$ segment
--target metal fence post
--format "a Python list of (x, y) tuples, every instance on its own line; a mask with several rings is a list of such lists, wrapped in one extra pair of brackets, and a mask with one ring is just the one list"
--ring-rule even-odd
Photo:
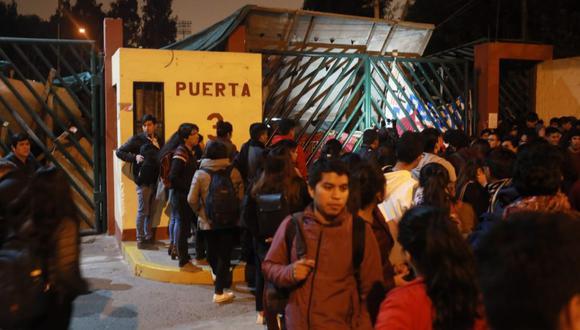
[(93, 168), (94, 178), (93, 193), (95, 205), (95, 228), (98, 233), (102, 232), (102, 224), (103, 222), (102, 215), (101, 176), (102, 176), (100, 151), (102, 142), (100, 134), (100, 114), (98, 110), (97, 97), (98, 97), (97, 90), (98, 79), (97, 74), (97, 59), (95, 47), (91, 47), (90, 60), (91, 82), (91, 108), (93, 144)]
[(363, 105), (364, 113), (364, 118), (365, 116), (364, 122), (365, 130), (371, 127), (372, 122), (371, 118), (372, 114), (372, 107), (371, 90), (372, 86), (371, 79), (372, 74), (371, 73), (371, 58), (367, 55), (363, 55), (365, 56), (361, 59), (365, 61), (364, 62), (364, 107)]

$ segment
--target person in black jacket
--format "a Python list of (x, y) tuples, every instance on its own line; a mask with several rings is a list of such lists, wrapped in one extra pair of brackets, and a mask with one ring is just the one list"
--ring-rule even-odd
[(190, 271), (194, 271), (198, 269), (190, 263), (191, 257), (188, 252), (187, 238), (191, 230), (191, 223), (194, 218), (194, 213), (187, 201), (187, 197), (192, 179), (197, 168), (197, 158), (201, 155), (196, 155), (197, 146), (200, 140), (199, 129), (197, 125), (189, 123), (182, 123), (169, 140), (160, 153), (160, 160), (171, 152), (173, 153), (169, 172), (171, 205), (177, 212), (177, 216), (175, 219), (177, 223), (175, 231), (173, 235), (176, 242), (177, 252), (179, 260), (179, 265), (183, 270)]
[(243, 144), (240, 151), (237, 155), (234, 161), (234, 165), (240, 172), (244, 181), (244, 186), (248, 187), (250, 183), (256, 179), (263, 164), (264, 160), (264, 151), (266, 148), (265, 144), (268, 139), (268, 129), (266, 125), (262, 123), (254, 123), (250, 125), (250, 138), (247, 142)]
[(247, 191), (247, 197), (243, 206), (242, 217), (254, 239), (254, 246), (256, 253), (256, 299), (257, 323), (261, 324), (266, 320), (269, 329), (275, 329), (275, 316), (264, 308), (263, 300), (264, 280), (261, 268), (261, 264), (270, 246), (273, 235), (264, 233), (264, 228), (260, 227), (259, 221), (260, 213), (257, 200), (259, 195), (266, 194), (281, 194), (284, 202), (279, 213), (282, 217), (277, 219), (270, 215), (268, 221), (281, 222), (285, 216), (303, 210), (311, 201), (305, 181), (300, 177), (295, 169), (290, 152), (290, 148), (285, 145), (280, 145), (271, 149), (264, 163), (264, 170), (253, 184)]
[(18, 133), (11, 136), (11, 151), (4, 159), (11, 162), (15, 165), (17, 169), (24, 177), (28, 179), (32, 177), (35, 171), (39, 168), (39, 164), (36, 160), (34, 156), (31, 152), (31, 145), (30, 140), (28, 134), (24, 133)]
[(356, 152), (358, 154), (365, 160), (369, 161), (372, 165), (380, 168), (378, 160), (378, 155), (377, 150), (379, 146), (379, 136), (378, 132), (374, 129), (368, 129), (363, 132), (362, 141), (361, 145)]
[(73, 302), (77, 296), (88, 293), (88, 283), (83, 279), (80, 267), (80, 221), (76, 207), (72, 197), (71, 187), (66, 178), (65, 171), (52, 167), (38, 169), (30, 180), (30, 184), (10, 207), (9, 212), (13, 218), (24, 221), (17, 231), (17, 237), (30, 237), (35, 244), (34, 249), (34, 255), (41, 257), (45, 266), (45, 279), (51, 286), (45, 293), (47, 299), (46, 309), (40, 318), (35, 320), (25, 329), (68, 329), (74, 306)]
[(159, 174), (158, 170), (159, 166), (158, 161), (158, 153), (162, 144), (155, 133), (156, 123), (156, 118), (149, 114), (145, 114), (142, 119), (142, 126), (143, 132), (131, 137), (127, 142), (117, 149), (116, 154), (119, 159), (132, 164), (132, 172), (136, 186), (138, 201), (138, 206), (136, 220), (136, 233), (137, 245), (139, 249), (147, 248), (147, 244), (152, 243), (151, 215), (154, 214), (154, 209), (155, 189)]
[[(262, 123), (252, 123), (249, 128), (250, 138), (247, 142), (243, 144), (239, 152), (234, 160), (234, 165), (240, 173), (244, 183), (244, 187), (247, 187), (256, 180), (262, 169), (265, 157), (266, 143), (268, 139), (268, 127)], [(253, 244), (251, 235), (243, 223), (240, 230), (241, 260), (246, 261), (245, 274), (246, 281), (251, 289), (255, 286), (255, 260)]]

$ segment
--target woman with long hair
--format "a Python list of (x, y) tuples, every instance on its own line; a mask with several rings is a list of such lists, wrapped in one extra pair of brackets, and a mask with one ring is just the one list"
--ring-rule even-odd
[(419, 187), (415, 193), (414, 202), (415, 205), (429, 205), (449, 210), (454, 201), (453, 200), (453, 196), (449, 190), (450, 177), (446, 168), (438, 163), (429, 163), (421, 168), (419, 179)]
[(489, 202), (489, 195), (485, 187), (487, 184), (487, 180), (484, 168), (485, 166), (483, 160), (473, 159), (468, 161), (461, 171), (457, 182), (456, 191), (458, 195), (458, 200), (470, 204), (473, 208), (476, 216), (478, 217), (488, 210)]
[(475, 215), (472, 208), (456, 200), (454, 193), (455, 188), (450, 186), (451, 183), (448, 171), (445, 167), (437, 163), (429, 163), (422, 168), (420, 172), (419, 183), (419, 187), (415, 194), (414, 201), (414, 205), (427, 205), (447, 210), (449, 216), (457, 225), (461, 232), (467, 235), (472, 229), (476, 220)]
[(420, 206), (407, 210), (399, 224), (398, 239), (417, 277), (403, 286), (391, 290), (381, 305), (375, 329), (429, 329), (442, 330), (487, 329), (479, 313), (479, 290), (476, 282), (474, 257), (468, 245), (463, 239), (457, 228), (450, 219), (446, 210), (430, 206)]
[(36, 172), (25, 190), (11, 206), (11, 215), (21, 219), (28, 219), (19, 230), (21, 235), (25, 237), (32, 237), (38, 248), (35, 254), (42, 257), (46, 266), (47, 280), (51, 289), (47, 292), (48, 298), (46, 314), (34, 324), (30, 329), (68, 329), (72, 312), (74, 299), (79, 295), (87, 292), (88, 287), (81, 275), (79, 262), (80, 258), (80, 237), (79, 233), (80, 223), (70, 187), (64, 172), (54, 167), (40, 169)]
[(300, 178), (304, 178), (297, 166), (298, 152), (298, 145), (295, 141), (291, 140), (281, 140), (275, 144), (270, 147), (270, 150), (279, 155), (288, 155), (290, 158), (295, 172)]
[[(272, 231), (261, 227), (258, 219), (266, 217), (274, 224), (279, 224), (288, 215), (303, 210), (311, 201), (305, 181), (301, 178), (296, 170), (291, 154), (291, 146), (280, 145), (271, 149), (265, 160), (264, 168), (257, 180), (248, 190), (243, 209), (243, 219), (254, 239), (254, 248), (256, 252), (256, 299), (257, 323), (267, 322), (270, 328), (275, 328), (276, 322), (275, 315), (265, 310), (263, 297), (264, 287), (264, 279), (261, 269), (261, 264), (270, 246), (273, 235)], [(279, 203), (280, 211), (272, 214), (261, 214), (259, 203), (265, 196), (280, 197)]]
[[(196, 160), (202, 155), (196, 153), (195, 151), (200, 142), (199, 129), (197, 125), (183, 122), (160, 151), (160, 159), (171, 153), (171, 163), (169, 173), (169, 178), (171, 185), (169, 192), (172, 211), (169, 228), (170, 234), (170, 252), (173, 258), (178, 257), (179, 261), (179, 266), (187, 270), (191, 271), (195, 270), (190, 263), (191, 258), (188, 252), (187, 238), (191, 230), (191, 224), (194, 219), (194, 213), (187, 201), (187, 197), (192, 179), (197, 168)], [(199, 253), (202, 249), (197, 247), (201, 246), (199, 237), (196, 237), (196, 258), (200, 258)]]

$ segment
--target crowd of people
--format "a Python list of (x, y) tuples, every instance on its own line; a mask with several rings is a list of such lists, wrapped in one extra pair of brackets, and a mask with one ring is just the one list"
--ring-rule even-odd
[[(401, 136), (393, 129), (377, 128), (365, 130), (357, 150), (344, 150), (341, 141), (329, 138), (321, 149), (319, 158), (306, 168), (306, 153), (294, 139), (298, 123), (291, 119), (281, 119), (274, 130), (261, 122), (249, 126), (250, 139), (239, 148), (231, 141), (234, 127), (220, 120), (216, 126), (217, 138), (204, 143), (197, 124), (183, 123), (165, 143), (155, 134), (156, 118), (146, 114), (142, 119), (142, 132), (132, 137), (115, 152), (119, 158), (132, 165), (131, 173), (137, 186), (136, 246), (148, 250), (155, 241), (151, 225), (160, 195), (167, 195), (170, 209), (168, 254), (183, 271), (199, 271), (201, 265), (209, 264), (214, 280), (213, 303), (233, 302), (231, 255), (236, 245), (241, 246), (248, 284), (254, 288), (257, 323), (266, 325), (268, 329), (580, 329), (580, 121), (573, 117), (552, 118), (547, 128), (534, 113), (525, 117), (520, 124), (501, 123), (500, 128), (482, 130), (480, 136), (471, 138), (458, 129), (444, 132), (429, 127), (420, 132), (404, 132)], [(0, 165), (0, 200), (10, 211), (5, 217), (26, 212), (31, 225), (22, 225), (17, 232), (34, 229), (43, 242), (52, 242), (59, 252), (49, 257), (54, 259), (55, 283), (62, 283), (54, 298), (70, 313), (70, 302), (86, 289), (78, 272), (78, 239), (71, 239), (75, 227), (78, 233), (78, 221), (71, 210), (53, 207), (70, 194), (70, 188), (52, 194), (50, 199), (40, 193), (37, 187), (49, 185), (62, 174), (56, 169), (37, 169), (29, 155), (30, 141), (15, 136), (11, 153)], [(29, 180), (27, 187), (16, 201), (6, 200), (4, 192), (23, 186), (15, 181)], [(22, 151), (21, 141), (28, 141), (28, 153)], [(196, 248), (193, 257), (189, 252), (190, 241)]]
[[(250, 126), (250, 139), (238, 150), (231, 140), (233, 128), (229, 122), (217, 123), (217, 138), (204, 145), (197, 125), (183, 123), (158, 154), (157, 164), (171, 201), (170, 242), (168, 252), (183, 270), (198, 271), (200, 265), (210, 264), (215, 284), (214, 303), (233, 301), (231, 262), (234, 245), (241, 245), (248, 283), (255, 288), (257, 323), (266, 324), (269, 329), (302, 329), (324, 327), (348, 328), (407, 329), (514, 329), (513, 324), (491, 313), (501, 313), (504, 309), (487, 306), (498, 301), (515, 304), (536, 288), (532, 279), (549, 270), (545, 250), (525, 259), (543, 270), (536, 273), (532, 265), (525, 265), (518, 292), (497, 289), (513, 283), (509, 275), (497, 279), (487, 267), (515, 267), (495, 254), (515, 255), (530, 240), (539, 240), (518, 232), (520, 243), (496, 245), (512, 227), (529, 226), (530, 231), (541, 232), (543, 228), (552, 226), (545, 239), (560, 240), (560, 225), (577, 231), (580, 186), (580, 124), (575, 118), (565, 117), (550, 121), (550, 127), (544, 127), (535, 114), (530, 114), (519, 126), (503, 124), (499, 129), (484, 129), (479, 137), (471, 139), (459, 130), (439, 131), (429, 127), (420, 132), (405, 132), (400, 136), (390, 128), (370, 129), (364, 131), (358, 149), (346, 151), (337, 139), (326, 140), (319, 157), (306, 171), (305, 153), (294, 137), (297, 123), (290, 119), (281, 119), (272, 137), (268, 126), (258, 122)], [(579, 314), (574, 304), (580, 293), (573, 284), (567, 283), (559, 300), (552, 301), (557, 308), (540, 316), (556, 330), (564, 313), (572, 326)], [(143, 120), (143, 133), (119, 148), (117, 156), (136, 165), (146, 162), (135, 140), (154, 143), (158, 140), (147, 128), (156, 120), (148, 115)], [(140, 248), (147, 248), (151, 230), (147, 213), (150, 193), (142, 195), (142, 191), (155, 190), (155, 179), (146, 187), (138, 187), (137, 239)], [(195, 257), (189, 256), (187, 239), (194, 236)], [(579, 276), (577, 262), (565, 269)], [(575, 245), (562, 259), (575, 258)], [(523, 315), (536, 306), (531, 305), (518, 311)]]

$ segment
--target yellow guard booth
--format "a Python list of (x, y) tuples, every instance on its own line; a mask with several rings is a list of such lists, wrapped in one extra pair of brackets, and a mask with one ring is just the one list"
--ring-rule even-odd
[[(215, 134), (215, 123), (220, 119), (231, 122), (234, 128), (232, 141), (239, 147), (249, 138), (249, 127), (252, 122), (262, 122), (261, 55), (244, 53), (183, 51), (121, 48), (112, 57), (113, 86), (115, 87), (117, 104), (118, 146), (122, 145), (133, 135), (141, 132), (140, 118), (145, 113), (151, 113), (158, 118), (158, 133), (166, 142), (177, 129), (180, 124), (186, 122), (193, 123), (199, 126), (205, 142)], [(115, 156), (114, 177), (116, 236), (123, 240), (135, 240), (137, 200), (135, 183), (125, 174), (126, 164)], [(153, 225), (156, 239), (167, 238), (168, 215), (158, 207), (157, 215), (153, 217)]]

